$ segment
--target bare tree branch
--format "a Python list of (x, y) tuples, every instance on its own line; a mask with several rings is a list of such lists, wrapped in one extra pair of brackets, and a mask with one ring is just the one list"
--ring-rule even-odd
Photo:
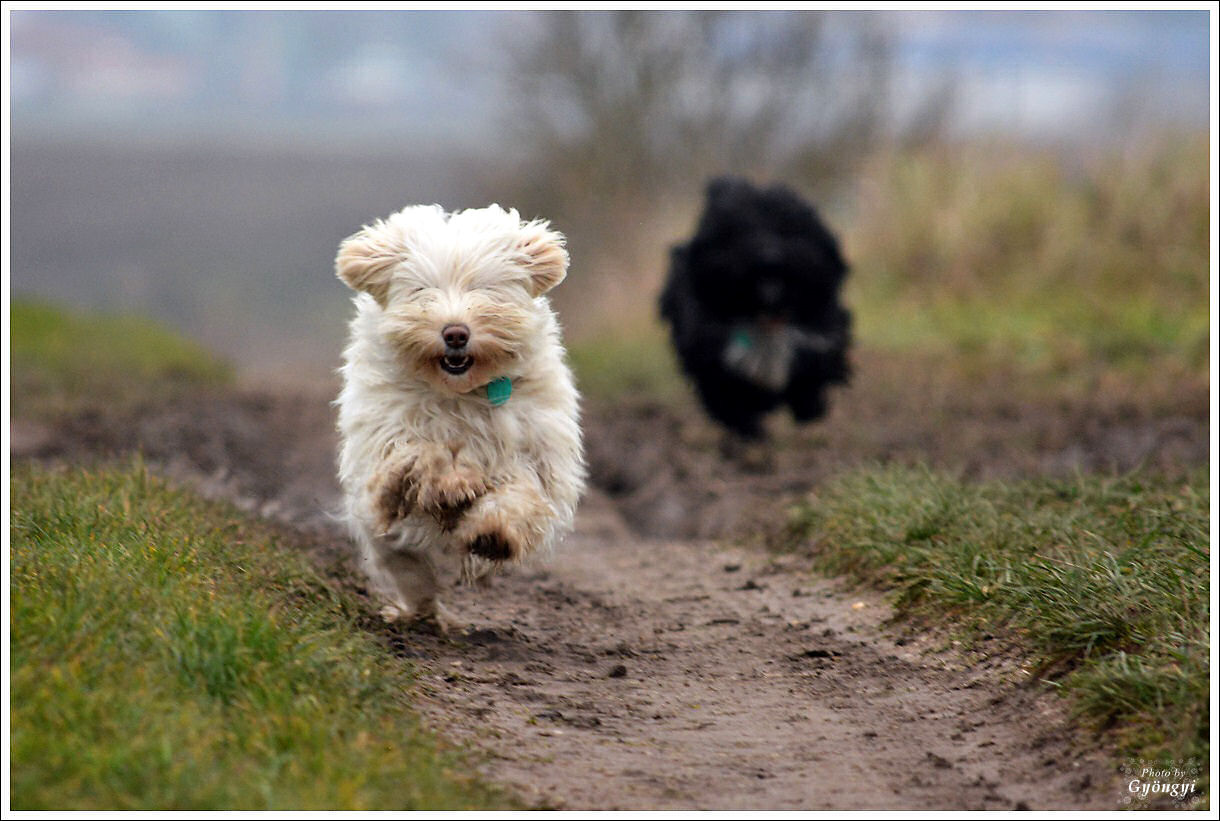
[[(781, 177), (822, 190), (836, 186), (883, 140), (902, 138), (892, 118), (892, 41), (870, 16), (813, 12), (621, 12), (556, 12), (540, 15), (541, 31), (510, 53), (507, 80), (513, 105), (508, 131), (514, 141), (527, 147), (540, 198), (561, 198), (568, 213), (581, 204), (604, 213), (610, 205), (693, 192), (711, 175), (730, 172), (762, 177)], [(934, 133), (948, 107), (948, 93), (923, 106), (915, 105), (914, 136)]]

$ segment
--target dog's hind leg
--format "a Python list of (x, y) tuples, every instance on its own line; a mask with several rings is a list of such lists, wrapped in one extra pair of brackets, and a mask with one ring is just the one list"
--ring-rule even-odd
[(366, 569), (376, 591), (386, 603), (381, 609), (381, 615), (387, 621), (421, 621), (433, 623), (443, 632), (457, 624), (437, 599), (439, 587), (437, 570), (429, 556), (409, 549), (398, 549), (389, 545), (378, 545), (367, 558)]
[(823, 387), (793, 386), (786, 397), (793, 414), (795, 420), (802, 423), (816, 420), (824, 416), (827, 410), (825, 391)]
[(399, 617), (418, 618), (428, 618), (435, 610), (436, 597), (439, 588), (435, 570), (428, 558), (414, 552), (393, 550), (382, 554), (378, 562), (394, 584), (395, 600), (393, 606), (402, 611)]
[(765, 430), (762, 422), (763, 414), (776, 404), (778, 400), (762, 393), (757, 389), (738, 380), (725, 381), (719, 378), (705, 378), (696, 381), (696, 387), (705, 408), (710, 416), (742, 439), (758, 441), (765, 438)]

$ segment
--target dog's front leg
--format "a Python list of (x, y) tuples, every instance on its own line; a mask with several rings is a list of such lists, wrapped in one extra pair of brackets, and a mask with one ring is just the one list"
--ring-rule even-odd
[(458, 440), (432, 448), (427, 470), (421, 476), (418, 503), (423, 511), (434, 518), (443, 530), (452, 531), (473, 503), (489, 490), (482, 471), (462, 453), (463, 443)]
[(462, 443), (439, 444), (425, 441), (414, 441), (398, 446), (373, 481), (374, 507), (382, 533), (415, 510), (434, 518), (443, 530), (451, 530), (474, 501), (486, 492), (487, 487), (480, 472), (460, 457)]
[(476, 501), (462, 518), (454, 531), (456, 537), (469, 553), (489, 561), (500, 562), (519, 560), (542, 547), (552, 530), (555, 511), (544, 495), (536, 477), (526, 474), (503, 481)]

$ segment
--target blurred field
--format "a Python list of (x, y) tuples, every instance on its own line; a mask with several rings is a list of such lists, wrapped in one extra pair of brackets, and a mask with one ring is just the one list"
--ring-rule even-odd
[[(673, 395), (673, 373), (654, 308), (671, 247), (692, 231), (700, 206), (696, 179), (662, 196), (618, 194), (602, 211), (567, 191), (584, 190), (570, 181), (544, 196), (545, 179), (524, 183), (488, 158), (271, 152), (265, 149), (144, 148), (16, 143), (12, 152), (12, 292), (118, 312), (136, 311), (169, 323), (232, 361), (240, 375), (325, 380), (337, 364), (349, 310), (347, 290), (333, 278), (332, 259), (339, 241), (364, 223), (408, 203), (437, 201), (451, 209), (496, 201), (549, 217), (568, 236), (573, 263), (569, 280), (553, 293), (583, 381), (595, 397), (644, 392)], [(853, 269), (846, 294), (856, 314), (858, 343), (864, 348), (931, 355), (964, 372), (1001, 366), (1086, 387), (1104, 372), (1122, 372), (1137, 381), (1167, 372), (1205, 376), (1209, 338), (1208, 155), (1206, 136), (1146, 139), (1126, 149), (1056, 150), (993, 144), (932, 142), (916, 149), (877, 151), (839, 186), (800, 177), (788, 181), (813, 199), (842, 238)]]
[[(1146, 390), (1149, 382), (1186, 380), (1206, 385), (1210, 341), (1208, 144), (1206, 138), (1184, 135), (1083, 159), (1014, 145), (946, 144), (873, 156), (847, 192), (819, 204), (828, 221), (840, 235), (851, 267), (846, 298), (855, 315), (857, 345), (887, 357), (911, 357), (913, 367), (947, 368), (969, 380), (985, 371), (1012, 371), (1022, 390), (1083, 391), (1116, 381), (1135, 391)], [(600, 311), (577, 305), (569, 309), (591, 333), (574, 335), (573, 356), (589, 393), (603, 398), (619, 392), (673, 396), (674, 367), (653, 307), (671, 240), (646, 227), (640, 234), (654, 267), (627, 269), (618, 288), (597, 301)], [(585, 261), (604, 281), (617, 269), (614, 252), (602, 252)], [(684, 202), (685, 220), (666, 213), (667, 225), (693, 228), (700, 203)], [(578, 271), (567, 295), (582, 285)]]
[(348, 310), (348, 290), (333, 277), (333, 260), (339, 242), (364, 224), (410, 202), (439, 201), (451, 208), (480, 203), (451, 157), (443, 161), (414, 152), (362, 154), (199, 143), (169, 146), (76, 141), (27, 142), (17, 139), (11, 147), (11, 292), (77, 308), (146, 315), (169, 325), (234, 363), (240, 374), (284, 379), (325, 379), (338, 364)]
[(1010, 361), (1033, 373), (1069, 378), (1109, 367), (1147, 378), (1168, 369), (1204, 375), (1209, 349), (1209, 248), (1210, 202), (1207, 141), (1203, 136), (1132, 147), (1069, 164), (1052, 156), (1010, 146), (940, 146), (918, 153), (880, 157), (867, 170), (847, 235), (857, 274), (850, 285), (864, 345), (943, 352), (965, 359)]
[(21, 418), (79, 410), (84, 402), (94, 407), (129, 408), (146, 401), (177, 396), (185, 392), (230, 384), (233, 378), (232, 367), (202, 347), (172, 332), (169, 328), (141, 316), (72, 312), (50, 304), (16, 299), (11, 303), (9, 329), (11, 349), (12, 413)]

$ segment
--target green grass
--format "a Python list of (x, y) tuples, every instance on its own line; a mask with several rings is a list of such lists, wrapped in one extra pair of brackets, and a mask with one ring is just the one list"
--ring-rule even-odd
[(14, 298), (11, 304), (9, 329), (12, 358), (12, 411), (14, 415), (38, 415), (76, 410), (84, 406), (131, 406), (154, 396), (161, 397), (193, 389), (230, 383), (233, 375), (231, 367), (202, 348), (154, 322), (140, 317), (75, 312), (43, 303)]
[(13, 809), (167, 810), (174, 809), (484, 809), (508, 803), (470, 778), (468, 765), (422, 730), (410, 707), (411, 671), (358, 626), (366, 617), (358, 600), (328, 584), (270, 531), (233, 511), (164, 485), (137, 466), (91, 472), (18, 466), (12, 474), (11, 537), (11, 799)]
[(943, 621), (946, 615), (973, 631), (1016, 636), (1045, 676), (1072, 698), (1081, 715), (1118, 730), (1120, 741), (1133, 756), (1209, 759), (1210, 482), (1204, 469), (1184, 483), (1138, 476), (970, 484), (927, 470), (892, 467), (860, 470), (837, 478), (792, 509), (780, 545), (808, 552), (815, 568), (893, 590), (900, 614)]

